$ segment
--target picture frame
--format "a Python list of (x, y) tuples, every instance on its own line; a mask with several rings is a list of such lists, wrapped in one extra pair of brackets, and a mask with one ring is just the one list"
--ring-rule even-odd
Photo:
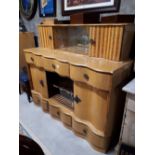
[(39, 2), (39, 16), (42, 17), (55, 17), (56, 15), (56, 0), (38, 0)]
[(23, 17), (28, 20), (32, 19), (36, 13), (38, 1), (36, 0), (19, 0), (19, 4), (20, 12)]
[(122, 0), (62, 0), (62, 15), (69, 15), (79, 13), (84, 13), (95, 12), (100, 13), (115, 12), (119, 11), (120, 5), (120, 1)]

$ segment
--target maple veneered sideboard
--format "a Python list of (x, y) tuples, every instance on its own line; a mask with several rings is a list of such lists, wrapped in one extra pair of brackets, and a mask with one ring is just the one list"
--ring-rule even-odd
[(131, 44), (134, 33), (133, 32), (133, 25), (127, 24), (103, 24), (97, 25), (93, 24), (80, 25), (76, 24), (72, 25), (56, 24), (47, 24), (45, 23), (38, 26), (40, 48), (25, 49), (25, 57), (28, 65), (30, 78), (32, 82), (32, 95), (34, 103), (42, 106), (43, 110), (50, 113), (53, 116), (60, 119), (64, 124), (66, 126), (72, 129), (74, 133), (88, 140), (89, 143), (97, 150), (105, 152), (118, 140), (124, 105), (124, 95), (121, 90), (123, 85), (126, 83), (131, 73), (132, 65), (132, 61), (128, 59)]

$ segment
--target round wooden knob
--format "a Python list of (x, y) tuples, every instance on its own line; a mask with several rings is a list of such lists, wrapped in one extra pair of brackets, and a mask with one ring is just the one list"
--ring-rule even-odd
[(33, 57), (29, 58), (33, 61), (34, 61), (34, 58)]
[(49, 39), (52, 40), (52, 36), (50, 35), (49, 34)]
[(55, 64), (52, 64), (52, 68), (55, 69), (56, 69), (56, 68)]
[(45, 81), (41, 80), (39, 81), (41, 86), (44, 87), (44, 82)]
[(96, 43), (96, 41), (92, 39), (90, 39), (90, 44), (95, 45)]
[(87, 74), (83, 74), (84, 79), (88, 81), (89, 80), (89, 76)]
[(87, 134), (87, 130), (85, 129), (83, 129), (83, 133), (86, 134)]
[(58, 110), (57, 113), (58, 117), (60, 114), (60, 112)]

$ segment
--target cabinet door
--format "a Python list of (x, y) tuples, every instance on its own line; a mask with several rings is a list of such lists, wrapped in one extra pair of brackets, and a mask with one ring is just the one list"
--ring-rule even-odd
[(124, 26), (122, 25), (115, 26), (113, 25), (106, 25), (104, 26), (91, 26), (90, 28), (89, 35), (90, 39), (90, 43), (91, 43), (89, 47), (89, 56), (94, 57), (98, 57), (107, 59), (112, 60), (118, 61), (120, 60), (122, 43), (123, 35)]
[(32, 80), (33, 85), (33, 89), (41, 94), (43, 97), (48, 98), (48, 92), (47, 87), (46, 74), (44, 70), (42, 69), (40, 69), (34, 66), (31, 66), (30, 68)]
[(107, 115), (108, 102), (109, 94), (108, 92), (97, 89), (95, 89), (92, 87), (85, 84), (86, 83), (75, 82), (74, 85), (74, 105), (75, 115), (79, 118), (83, 120), (89, 121), (95, 128), (101, 131), (104, 131), (106, 125)]

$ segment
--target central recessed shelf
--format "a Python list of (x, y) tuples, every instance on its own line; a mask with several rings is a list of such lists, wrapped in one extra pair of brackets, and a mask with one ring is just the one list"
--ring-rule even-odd
[(61, 94), (57, 94), (53, 96), (52, 99), (52, 100), (56, 101), (61, 104), (65, 106), (70, 108), (71, 109), (75, 108), (73, 106), (73, 101), (69, 99), (68, 99), (62, 95)]
[(73, 81), (67, 77), (63, 77), (57, 74), (58, 73), (50, 72), (46, 72), (47, 82), (48, 88), (48, 92), (49, 98), (53, 98), (51, 99), (58, 101), (59, 103), (64, 105), (68, 107), (69, 108), (73, 109), (74, 108), (73, 105), (74, 100), (73, 91)]

